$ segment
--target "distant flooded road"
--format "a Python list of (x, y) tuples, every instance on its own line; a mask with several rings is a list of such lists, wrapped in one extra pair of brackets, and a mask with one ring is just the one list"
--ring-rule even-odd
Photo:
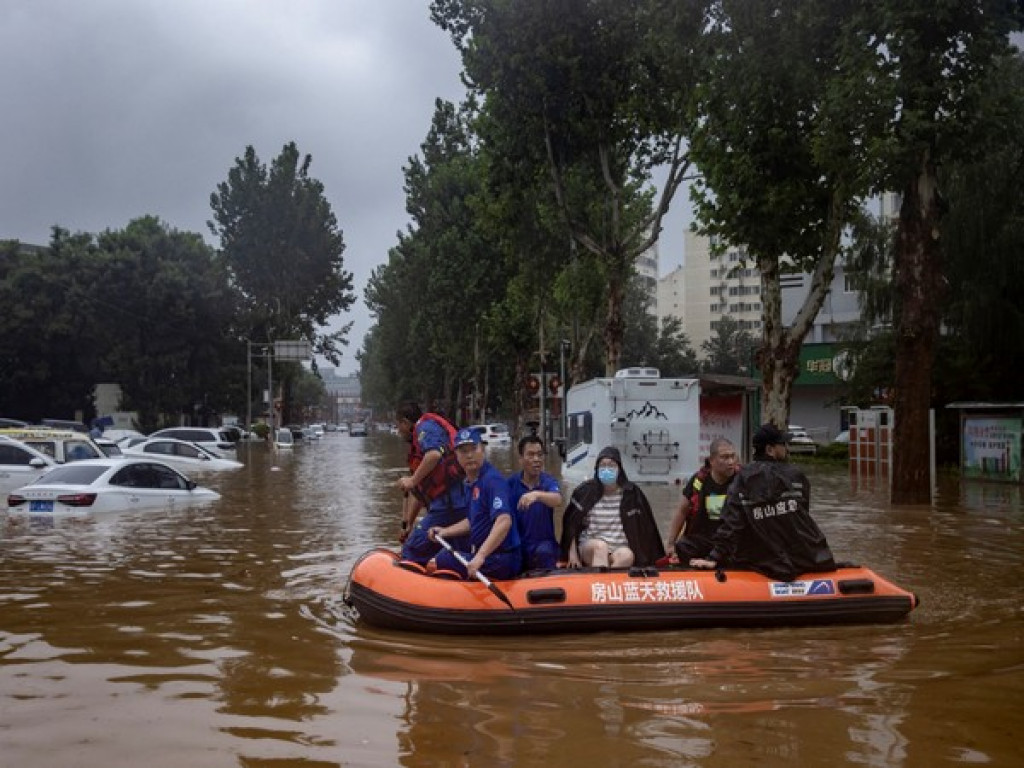
[[(844, 470), (807, 466), (813, 487), (813, 510), (838, 558), (863, 563), (921, 596), (922, 604), (904, 623), (880, 626), (573, 635), (517, 638), (454, 638), (379, 631), (353, 621), (340, 596), (354, 559), (370, 547), (395, 544), (400, 503), (394, 484), (404, 463), (404, 446), (396, 436), (329, 433), (321, 442), (274, 454), (263, 444), (241, 447), (241, 471), (196, 478), (224, 494), (215, 506), (169, 514), (141, 514), (53, 526), (0, 518), (0, 768), (304, 768), (334, 766), (615, 766), (644, 767), (1024, 765), (1024, 585), (1024, 518), (1019, 487), (946, 482), (934, 506), (891, 508), (881, 494), (853, 488)], [(680, 489), (660, 487), (648, 491), (664, 530)], [(512, 451), (494, 449), (493, 461), (505, 471), (513, 469)]]

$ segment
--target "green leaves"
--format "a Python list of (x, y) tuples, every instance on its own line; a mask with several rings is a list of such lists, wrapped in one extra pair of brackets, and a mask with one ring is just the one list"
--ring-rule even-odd
[(346, 312), (355, 300), (351, 273), (344, 270), (343, 253), (345, 246), (335, 215), (326, 199), (322, 183), (310, 176), (311, 156), (301, 156), (294, 142), (285, 145), (268, 169), (259, 159), (250, 145), (210, 198), (215, 220), (209, 223), (211, 231), (221, 239), (221, 256), (234, 285), (238, 287), (245, 299), (245, 337), (263, 340), (309, 338), (316, 352), (338, 364), (345, 333), (326, 333), (323, 328), (333, 316)]
[(0, 324), (0, 367), (0, 398), (5, 410), (33, 420), (46, 416), (72, 417), (78, 411), (88, 415), (93, 386), (102, 380), (120, 383), (128, 408), (140, 411), (144, 425), (155, 426), (160, 413), (192, 412), (197, 401), (219, 411), (241, 406), (241, 401), (231, 401), (226, 383), (233, 361), (244, 360), (244, 349), (230, 333), (236, 298), (213, 251), (195, 234), (175, 232), (153, 216), (132, 220), (124, 230), (72, 235), (56, 227), (49, 248), (36, 253), (11, 247), (0, 283), (0, 295), (9, 309)]

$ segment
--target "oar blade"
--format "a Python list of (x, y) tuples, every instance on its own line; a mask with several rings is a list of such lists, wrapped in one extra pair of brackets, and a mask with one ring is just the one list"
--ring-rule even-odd
[(492, 582), (488, 584), (489, 590), (505, 604), (506, 604), (508, 608), (514, 612), (515, 610), (514, 606), (505, 593), (501, 590)]
[[(509, 599), (502, 590), (498, 587), (486, 576), (478, 571), (475, 575), (477, 579), (482, 583), (511, 610), (514, 612), (515, 608)], [(468, 561), (457, 551), (440, 535), (436, 535), (436, 540), (458, 560), (464, 567), (468, 567)]]

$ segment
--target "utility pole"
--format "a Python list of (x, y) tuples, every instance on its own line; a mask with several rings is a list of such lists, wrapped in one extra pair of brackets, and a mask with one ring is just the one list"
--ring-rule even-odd
[(272, 438), (276, 437), (275, 420), (275, 410), (272, 379), (272, 348), (268, 345), (266, 349), (268, 391), (268, 419), (269, 433)]
[(251, 353), (251, 341), (246, 338), (247, 352), (247, 395), (246, 418), (246, 422), (244, 426), (245, 433), (248, 434), (252, 428), (252, 410), (251, 406), (252, 400), (252, 376)]
[(539, 351), (540, 369), (539, 404), (539, 416), (540, 436), (545, 441), (545, 445), (549, 444), (547, 429), (546, 399), (545, 394), (546, 389), (544, 359), (544, 333), (543, 318), (542, 316), (539, 331), (540, 347)]
[(571, 342), (567, 339), (560, 340), (560, 370), (561, 392), (561, 437), (563, 444), (567, 446), (568, 428), (567, 391), (568, 390), (565, 366), (565, 355), (567, 348), (571, 347)]

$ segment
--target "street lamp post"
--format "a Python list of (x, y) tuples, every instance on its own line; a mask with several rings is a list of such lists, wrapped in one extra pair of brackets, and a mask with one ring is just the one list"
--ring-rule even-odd
[(269, 432), (272, 440), (276, 436), (275, 425), (275, 410), (273, 393), (272, 374), (272, 351), (269, 345), (266, 349), (268, 391), (268, 420)]
[(244, 426), (245, 432), (248, 433), (252, 428), (252, 412), (251, 403), (252, 381), (251, 348), (251, 341), (246, 338), (247, 350), (247, 399), (246, 422)]
[(560, 340), (560, 368), (561, 394), (561, 438), (564, 444), (567, 448), (568, 426), (567, 391), (568, 390), (565, 367), (565, 355), (567, 348), (571, 347), (571, 342), (567, 339)]

